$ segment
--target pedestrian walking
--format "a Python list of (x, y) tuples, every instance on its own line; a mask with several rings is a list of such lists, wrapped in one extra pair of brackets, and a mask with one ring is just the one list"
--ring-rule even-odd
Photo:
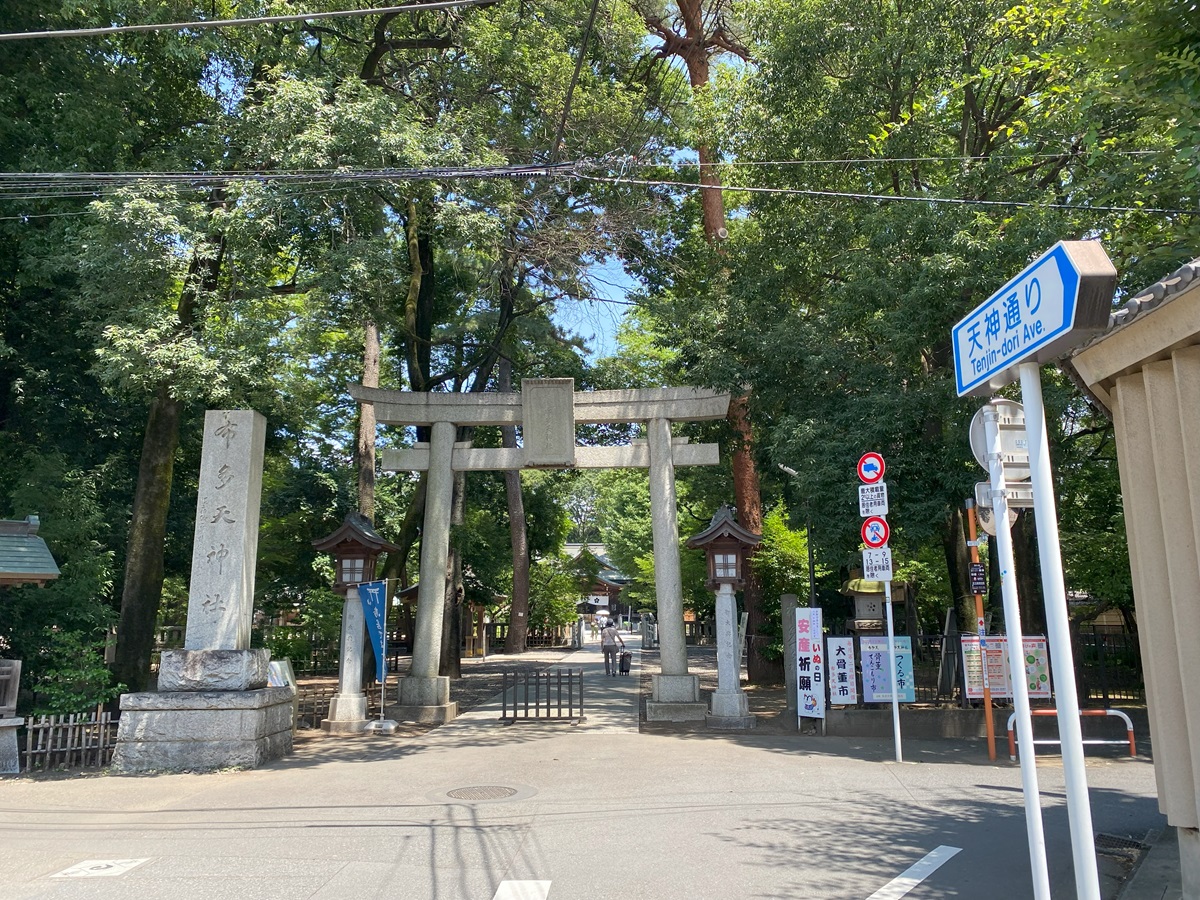
[(604, 655), (605, 667), (605, 674), (614, 677), (618, 674), (618, 662), (617, 658), (618, 648), (625, 649), (625, 644), (619, 633), (616, 624), (611, 622), (601, 631), (601, 648)]

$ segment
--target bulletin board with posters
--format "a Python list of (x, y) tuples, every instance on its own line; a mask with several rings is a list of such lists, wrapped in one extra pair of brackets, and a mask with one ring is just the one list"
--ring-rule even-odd
[[(865, 703), (890, 703), (892, 699), (889, 669), (889, 657), (888, 638), (884, 636), (864, 636), (859, 639), (862, 663), (863, 699)], [(916, 701), (911, 642), (909, 636), (898, 636), (894, 638), (897, 670), (896, 677), (898, 702), (911, 703)]]
[[(1026, 681), (1029, 697), (1033, 699), (1048, 699), (1052, 696), (1047, 639), (1043, 636), (1027, 636), (1023, 638)], [(1002, 636), (987, 636), (986, 641), (989, 685), (993, 698), (1010, 698), (1014, 695), (1008, 661), (1008, 639)], [(983, 699), (983, 685), (979, 637), (975, 635), (963, 635), (961, 639), (963, 664), (966, 675), (966, 696), (971, 699)]]

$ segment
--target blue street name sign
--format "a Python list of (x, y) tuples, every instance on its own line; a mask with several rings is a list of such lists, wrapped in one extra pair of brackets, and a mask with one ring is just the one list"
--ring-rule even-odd
[(1117, 273), (1102, 247), (1094, 241), (1063, 241), (1054, 246), (952, 328), (957, 395), (987, 394), (1016, 379), (1018, 364), (1033, 359), (1041, 364), (1059, 357), (1092, 335), (1107, 328)]

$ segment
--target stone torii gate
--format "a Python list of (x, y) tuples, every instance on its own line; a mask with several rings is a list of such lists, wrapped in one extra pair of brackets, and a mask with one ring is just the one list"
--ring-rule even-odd
[[(449, 678), (438, 676), (449, 542), (454, 471), (517, 470), (524, 468), (649, 468), (661, 673), (653, 677), (653, 696), (648, 705), (648, 718), (660, 720), (703, 719), (707, 707), (700, 701), (698, 677), (688, 673), (684, 632), (674, 467), (681, 465), (715, 465), (720, 461), (717, 444), (688, 444), (686, 438), (671, 439), (670, 422), (723, 419), (727, 413), (730, 395), (696, 388), (676, 388), (575, 392), (573, 378), (523, 379), (520, 394), (465, 394), (401, 392), (350, 385), (350, 394), (359, 403), (372, 403), (379, 424), (431, 427), (430, 441), (405, 450), (383, 451), (384, 471), (428, 471), (427, 492), (421, 544), (417, 608), (411, 674), (400, 680), (398, 719), (444, 722), (456, 716), (457, 706), (449, 697)], [(577, 425), (646, 422), (648, 441), (613, 447), (576, 445)], [(473, 448), (469, 442), (456, 443), (456, 427), (461, 426), (522, 426), (522, 448)]]

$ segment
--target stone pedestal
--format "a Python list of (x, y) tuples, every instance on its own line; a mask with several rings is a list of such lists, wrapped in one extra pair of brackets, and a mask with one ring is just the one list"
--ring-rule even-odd
[(20, 762), (17, 738), (17, 730), (24, 722), (24, 718), (0, 718), (0, 775), (9, 774), (18, 774), (20, 770)]
[(711, 711), (705, 718), (707, 727), (714, 730), (731, 731), (741, 731), (753, 729), (756, 724), (756, 717), (749, 712), (747, 697), (743, 691), (727, 693), (716, 692), (711, 699)]
[(398, 705), (385, 708), (386, 715), (399, 722), (410, 722), (443, 724), (457, 718), (457, 703), (449, 699), (450, 678), (443, 676), (426, 677), (418, 676), (407, 676), (399, 679), (397, 693)]
[(365, 731), (367, 723), (367, 699), (362, 689), (362, 674), (364, 651), (363, 639), (365, 624), (365, 617), (357, 586), (352, 585), (348, 587), (343, 607), (339, 665), (339, 680), (338, 693), (331, 699), (328, 716), (319, 726), (326, 732), (332, 734), (356, 734)]
[(746, 730), (754, 727), (755, 719), (749, 712), (747, 699), (740, 685), (740, 651), (736, 621), (736, 603), (731, 585), (724, 583), (719, 586), (716, 598), (716, 618), (718, 673), (718, 689), (712, 697), (711, 713), (705, 718), (709, 728), (727, 730)]
[(231, 767), (252, 768), (292, 752), (291, 703), (295, 692), (289, 687), (237, 691), (186, 691), (124, 694), (120, 699), (121, 715), (112, 770), (120, 774), (166, 771), (209, 771)]
[(243, 650), (209, 650), (163, 650), (161, 657), (158, 682), (158, 692), (203, 692), (256, 690), (267, 686), (269, 673), (270, 655), (267, 649)]
[(321, 721), (320, 726), (322, 730), (330, 734), (355, 734), (364, 732), (368, 723), (367, 714), (367, 697), (360, 692), (349, 694), (338, 693), (331, 698), (327, 718)]
[(697, 675), (673, 675), (661, 674), (652, 676), (652, 698), (647, 703), (647, 721), (696, 721), (703, 720), (708, 712), (707, 705), (701, 701)]

